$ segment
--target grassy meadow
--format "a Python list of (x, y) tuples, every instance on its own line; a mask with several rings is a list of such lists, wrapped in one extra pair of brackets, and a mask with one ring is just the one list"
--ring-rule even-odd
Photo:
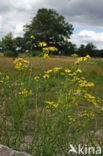
[[(35, 156), (65, 156), (72, 155), (72, 153), (69, 154), (70, 144), (76, 145), (80, 144), (84, 146), (85, 144), (89, 146), (98, 146), (103, 147), (103, 119), (103, 58), (90, 58), (86, 57), (78, 63), (74, 63), (80, 58), (76, 57), (56, 56), (52, 56), (48, 59), (45, 60), (41, 57), (27, 57), (24, 55), (20, 55), (21, 60), (14, 59), (13, 58), (5, 57), (0, 54), (0, 144), (6, 145), (14, 149), (27, 152)], [(22, 65), (25, 65), (20, 69)], [(21, 66), (20, 66), (20, 60), (21, 62)]]

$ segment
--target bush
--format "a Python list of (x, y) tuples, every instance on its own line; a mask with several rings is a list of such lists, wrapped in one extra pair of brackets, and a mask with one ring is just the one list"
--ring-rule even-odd
[(37, 50), (33, 50), (35, 51), (31, 51), (26, 54), (29, 56), (41, 56), (41, 51)]
[(17, 57), (18, 56), (18, 52), (10, 50), (8, 50), (4, 52), (4, 56), (13, 57)]

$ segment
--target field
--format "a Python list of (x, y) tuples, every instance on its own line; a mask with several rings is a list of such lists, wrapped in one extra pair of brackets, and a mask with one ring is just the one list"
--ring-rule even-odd
[[(86, 57), (80, 62), (76, 64), (76, 60), (80, 58), (77, 57), (53, 56), (46, 60), (40, 57), (27, 57), (20, 55), (22, 59), (17, 61), (22, 61), (22, 64), (24, 64), (23, 69), (18, 68), (16, 60), (12, 58), (4, 57), (0, 54), (0, 144), (6, 145), (14, 149), (27, 152), (33, 155), (38, 156), (65, 156), (72, 155), (72, 153), (69, 154), (70, 144), (75, 146), (79, 144), (83, 146), (103, 147), (103, 120), (102, 122), (103, 116), (103, 58), (90, 58)], [(87, 155), (89, 155), (87, 150)], [(93, 151), (91, 151), (93, 155)]]

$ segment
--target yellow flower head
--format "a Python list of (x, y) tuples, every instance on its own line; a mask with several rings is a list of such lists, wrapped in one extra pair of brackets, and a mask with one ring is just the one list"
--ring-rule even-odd
[(1, 71), (0, 73), (0, 77), (2, 75)]
[(87, 54), (86, 57), (86, 58), (90, 59), (91, 57), (91, 56)]
[(37, 45), (40, 47), (46, 47), (48, 45), (44, 42), (41, 42)]
[(66, 73), (70, 73), (72, 71), (70, 69), (66, 69), (65, 71)]
[(44, 54), (44, 59), (48, 59), (49, 57), (49, 55), (48, 54)]
[(14, 60), (13, 63), (15, 64), (15, 68), (18, 70), (28, 69), (30, 66), (28, 65), (30, 65), (28, 60), (26, 60), (22, 58), (18, 58)]
[(52, 70), (49, 70), (45, 71), (46, 74), (48, 74), (52, 72)]
[(45, 79), (49, 78), (50, 76), (47, 74), (46, 74), (42, 77)]
[(7, 74), (5, 77), (6, 80), (9, 80), (9, 76)]
[(82, 73), (82, 70), (81, 69), (77, 69), (76, 72), (78, 73)]
[(35, 80), (39, 80), (41, 78), (39, 76), (35, 76), (34, 78)]
[(72, 117), (68, 117), (69, 122), (73, 123), (71, 122), (73, 122), (73, 118)]
[(35, 39), (34, 35), (31, 35), (30, 37), (31, 39)]
[(78, 57), (79, 56), (75, 53), (70, 56), (74, 57)]
[(63, 68), (61, 67), (54, 67), (53, 70), (55, 72), (57, 72)]

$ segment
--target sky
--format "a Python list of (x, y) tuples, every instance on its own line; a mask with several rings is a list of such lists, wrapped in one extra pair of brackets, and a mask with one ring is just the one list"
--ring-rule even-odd
[(96, 45), (97, 48), (102, 49), (103, 49), (103, 0), (54, 0), (0, 0), (0, 39), (9, 32), (13, 32), (14, 37), (18, 36), (22, 36), (24, 32), (23, 31), (23, 25), (28, 24), (31, 20), (36, 14), (39, 8), (52, 8), (56, 10), (59, 14), (64, 16), (66, 21), (73, 25), (74, 29), (73, 34), (71, 37), (71, 41), (77, 45), (78, 48), (81, 44), (86, 44), (90, 42), (91, 42)]

